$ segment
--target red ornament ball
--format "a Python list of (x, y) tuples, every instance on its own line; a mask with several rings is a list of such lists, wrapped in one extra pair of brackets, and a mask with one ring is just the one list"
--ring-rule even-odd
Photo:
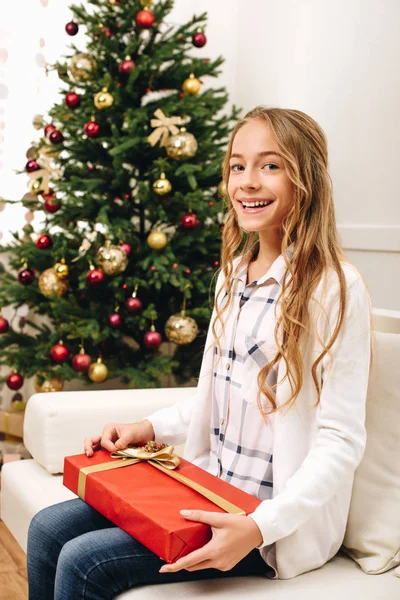
[(199, 223), (199, 219), (195, 213), (187, 213), (182, 217), (181, 222), (182, 226), (187, 229), (193, 229), (197, 227)]
[(207, 39), (203, 32), (198, 32), (193, 35), (192, 42), (194, 46), (200, 48), (206, 45)]
[(39, 170), (41, 168), (37, 162), (38, 161), (31, 159), (33, 160), (30, 160), (26, 163), (25, 170), (29, 173)]
[(126, 310), (131, 313), (134, 314), (142, 310), (142, 303), (139, 298), (135, 297), (131, 297), (126, 300), (125, 305)]
[(136, 23), (141, 27), (145, 28), (149, 28), (154, 24), (155, 20), (155, 16), (152, 11), (145, 9), (140, 11), (139, 11), (136, 16)]
[(73, 109), (79, 106), (81, 101), (81, 97), (77, 93), (73, 92), (70, 92), (66, 94), (65, 101), (66, 105), (70, 108)]
[(110, 326), (111, 327), (115, 329), (119, 328), (122, 326), (123, 322), (121, 315), (118, 313), (113, 313), (108, 316), (108, 322)]
[(22, 386), (24, 382), (24, 380), (23, 376), (18, 373), (13, 373), (8, 376), (8, 377), (6, 381), (7, 386), (12, 390), (19, 390)]
[(103, 283), (105, 278), (105, 274), (104, 273), (101, 269), (94, 268), (89, 270), (86, 276), (88, 283), (92, 286), (98, 285)]
[(100, 126), (97, 122), (93, 121), (88, 121), (84, 126), (84, 130), (85, 134), (89, 137), (95, 137), (99, 135), (100, 133)]
[(51, 239), (48, 235), (44, 234), (43, 234), (38, 237), (38, 238), (36, 242), (36, 245), (38, 249), (47, 249), (51, 248), (53, 244)]
[(51, 350), (51, 356), (54, 361), (61, 363), (61, 362), (65, 362), (69, 358), (70, 354), (68, 349), (64, 344), (60, 342), (61, 343), (55, 344)]
[(145, 333), (144, 338), (144, 342), (147, 348), (152, 349), (157, 349), (160, 345), (162, 341), (162, 337), (160, 333), (156, 331), (149, 331)]
[(214, 266), (217, 267), (218, 267), (220, 263), (218, 262), (220, 261), (216, 260), (214, 262)]
[(25, 285), (29, 285), (34, 281), (35, 277), (35, 275), (33, 271), (27, 268), (22, 268), (18, 273), (18, 280), (21, 284)]
[(174, 269), (178, 268), (178, 263), (175, 263), (172, 265)]
[(119, 66), (119, 71), (121, 74), (128, 75), (132, 70), (136, 68), (136, 65), (134, 61), (130, 59), (126, 58)]
[(184, 272), (188, 275), (192, 274), (191, 273), (191, 270), (189, 269), (188, 269)]
[(72, 22), (67, 23), (65, 27), (65, 30), (67, 34), (71, 36), (75, 36), (78, 32), (79, 28), (77, 24), (75, 22), (71, 21)]
[(131, 253), (132, 247), (131, 245), (127, 243), (124, 243), (120, 245), (120, 248), (124, 251), (127, 256)]
[(6, 333), (9, 329), (9, 324), (7, 320), (0, 316), (0, 334)]
[(73, 357), (72, 362), (72, 366), (75, 371), (80, 372), (86, 372), (88, 371), (92, 361), (89, 355), (83, 352), (79, 353)]
[(49, 190), (49, 192), (41, 195), (44, 200), (43, 206), (46, 212), (53, 213), (57, 212), (61, 207), (61, 203), (56, 197), (53, 190)]
[(150, 270), (154, 272), (155, 271), (157, 270), (155, 266), (153, 265), (152, 265)]
[(55, 129), (48, 134), (48, 139), (51, 143), (56, 144), (61, 143), (64, 139), (64, 137), (60, 130)]
[(49, 134), (57, 128), (52, 124), (48, 124), (44, 129), (44, 133), (45, 137), (48, 137)]

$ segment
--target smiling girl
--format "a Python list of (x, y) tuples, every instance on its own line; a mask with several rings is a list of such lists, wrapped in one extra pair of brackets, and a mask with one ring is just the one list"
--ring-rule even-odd
[(253, 514), (242, 516), (182, 509), (184, 518), (207, 523), (213, 528), (211, 541), (170, 566), (79, 499), (73, 500), (44, 509), (33, 518), (28, 536), (28, 569), (30, 598), (109, 598), (138, 584), (261, 574), (287, 579), (321, 566), (337, 553), (344, 537), (355, 469), (362, 459), (366, 438), (364, 423), (370, 359), (370, 300), (359, 272), (345, 260), (337, 236), (325, 134), (314, 120), (298, 110), (258, 107), (236, 125), (229, 143), (222, 173), (228, 190), (228, 205), (223, 234), (221, 266), (196, 396), (153, 414), (137, 424), (107, 424), (102, 433), (85, 439), (85, 451), (89, 457), (100, 446), (112, 451), (153, 439), (175, 445), (186, 441), (185, 458), (262, 500)]

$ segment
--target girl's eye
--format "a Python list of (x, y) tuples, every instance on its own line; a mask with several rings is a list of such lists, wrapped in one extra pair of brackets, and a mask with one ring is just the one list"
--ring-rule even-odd
[(278, 165), (277, 165), (273, 163), (269, 163), (265, 165), (264, 164), (263, 169), (266, 167), (271, 167), (273, 168), (267, 170), (274, 170), (279, 169)]
[(231, 165), (230, 169), (232, 170), (230, 171), (234, 171), (236, 172), (240, 170), (240, 169), (244, 169), (244, 167), (243, 166), (238, 164), (233, 164), (235, 165)]

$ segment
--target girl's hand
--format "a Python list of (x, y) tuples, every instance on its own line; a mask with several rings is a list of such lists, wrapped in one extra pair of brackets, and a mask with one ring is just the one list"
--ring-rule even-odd
[(146, 419), (139, 422), (130, 424), (118, 423), (110, 423), (105, 426), (101, 434), (93, 436), (87, 437), (84, 442), (84, 451), (88, 457), (92, 457), (96, 449), (104, 448), (112, 452), (124, 449), (130, 444), (134, 444), (145, 443), (154, 439), (154, 431), (151, 423)]
[(256, 547), (262, 544), (263, 540), (260, 530), (251, 517), (206, 511), (193, 510), (193, 511), (183, 510), (179, 512), (187, 519), (208, 524), (212, 527), (212, 538), (206, 545), (171, 564), (162, 565), (159, 573), (175, 572), (183, 569), (190, 571), (212, 568), (223, 571), (227, 571), (231, 569)]

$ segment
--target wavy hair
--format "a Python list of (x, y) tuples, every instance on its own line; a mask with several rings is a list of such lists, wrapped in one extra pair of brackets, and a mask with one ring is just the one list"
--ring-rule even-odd
[[(337, 234), (331, 178), (328, 172), (328, 156), (326, 136), (321, 128), (311, 117), (300, 111), (280, 108), (256, 107), (237, 123), (232, 133), (223, 164), (223, 181), (227, 187), (230, 171), (229, 161), (235, 136), (241, 127), (252, 119), (258, 119), (268, 124), (281, 153), (288, 176), (293, 184), (293, 205), (282, 221), (282, 252), (289, 276), (284, 278), (281, 291), (275, 306), (280, 303), (280, 315), (277, 319), (274, 333), (277, 350), (275, 357), (262, 368), (258, 375), (258, 406), (263, 416), (273, 413), (287, 405), (294, 404), (303, 384), (303, 364), (300, 343), (310, 332), (309, 302), (326, 269), (334, 269), (339, 283), (339, 307), (337, 321), (330, 339), (312, 365), (312, 376), (317, 392), (317, 405), (320, 401), (321, 391), (317, 375), (318, 366), (329, 351), (337, 338), (343, 322), (346, 305), (346, 282), (341, 263), (344, 258)], [(221, 357), (220, 339), (224, 332), (223, 314), (229, 307), (232, 297), (230, 293), (234, 266), (233, 261), (237, 255), (246, 255), (258, 237), (258, 232), (244, 232), (240, 227), (235, 210), (227, 194), (227, 210), (223, 229), (220, 270), (225, 276), (223, 284), (217, 292), (214, 304), (215, 316), (212, 325), (212, 332)], [(268, 374), (281, 359), (286, 363), (286, 373), (281, 382), (288, 378), (291, 388), (291, 397), (281, 406), (277, 408), (274, 389), (267, 384)], [(264, 412), (260, 399), (260, 393), (265, 394), (273, 407)], [(218, 307), (221, 294), (226, 294), (226, 301), (222, 308)], [(217, 320), (221, 323), (222, 331), (218, 337), (216, 327)], [(290, 259), (287, 250), (293, 243), (293, 254)]]

